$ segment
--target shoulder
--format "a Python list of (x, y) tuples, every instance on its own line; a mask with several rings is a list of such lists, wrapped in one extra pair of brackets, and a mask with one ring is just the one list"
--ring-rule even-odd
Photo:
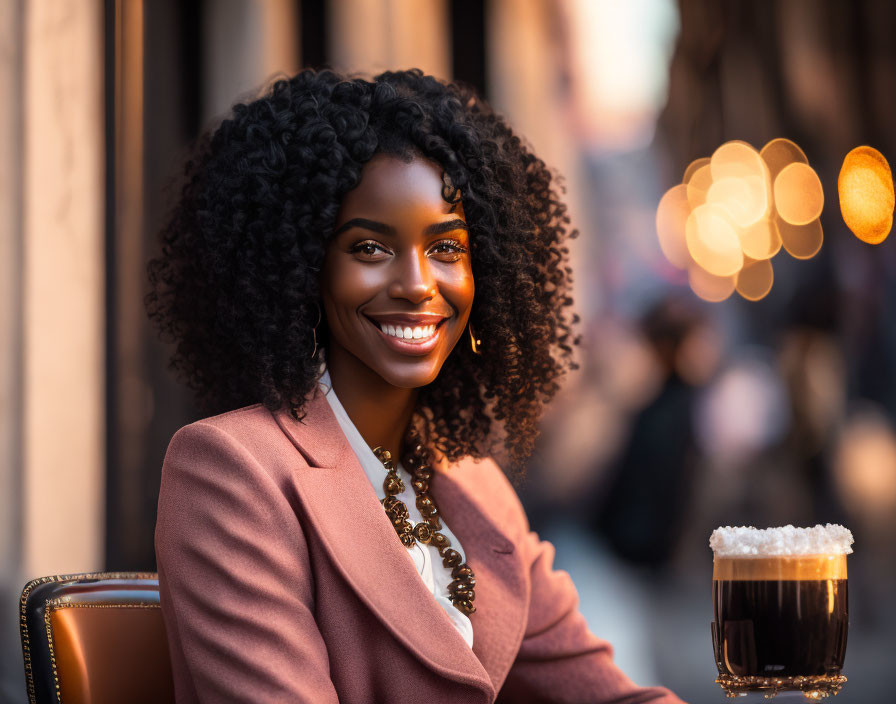
[(292, 555), (302, 550), (304, 536), (297, 516), (290, 470), (301, 462), (301, 455), (289, 449), (289, 442), (268, 410), (259, 404), (198, 420), (179, 429), (171, 439), (162, 467), (155, 532), (155, 549), (158, 563), (170, 578), (176, 573), (182, 576), (201, 574), (201, 569), (233, 573), (260, 556), (281, 556), (271, 546), (288, 545)]
[(188, 435), (201, 434), (205, 432), (215, 432), (202, 429), (212, 428), (223, 434), (237, 438), (246, 437), (254, 431), (274, 425), (272, 414), (261, 403), (257, 403), (220, 414), (199, 419), (181, 428), (175, 433), (174, 438), (182, 434)]
[(292, 446), (271, 412), (260, 403), (218, 415), (201, 419), (180, 428), (171, 439), (162, 465), (158, 510), (157, 536), (167, 529), (178, 531), (195, 522), (192, 517), (223, 512), (231, 516), (233, 525), (244, 525), (250, 521), (262, 525), (276, 515), (288, 516), (294, 513), (292, 473), (304, 464), (302, 457)]
[(212, 473), (219, 476), (234, 470), (243, 475), (250, 475), (261, 471), (266, 474), (277, 474), (278, 460), (287, 457), (294, 463), (297, 458), (290, 451), (291, 445), (275, 418), (275, 414), (259, 403), (201, 419), (182, 427), (174, 434), (168, 446), (163, 466), (163, 481), (167, 473)]
[(269, 411), (263, 404), (257, 403), (220, 414), (199, 419), (180, 428), (173, 436), (170, 445), (180, 444), (187, 440), (214, 438), (226, 438), (251, 450), (257, 441), (283, 435), (275, 418), (276, 412)]
[(476, 458), (468, 456), (454, 463), (439, 462), (439, 469), (459, 485), (463, 491), (500, 525), (515, 527), (521, 535), (529, 531), (528, 520), (523, 507), (513, 486), (505, 473), (492, 457)]

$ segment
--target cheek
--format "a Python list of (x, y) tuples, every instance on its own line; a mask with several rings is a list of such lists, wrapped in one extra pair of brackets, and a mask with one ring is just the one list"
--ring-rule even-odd
[(464, 266), (453, 268), (442, 276), (439, 285), (440, 293), (444, 298), (457, 313), (459, 326), (456, 334), (459, 338), (469, 317), (474, 298), (475, 290), (474, 280), (471, 268), (468, 264)]
[(355, 301), (356, 291), (351, 278), (345, 267), (331, 261), (325, 263), (321, 273), (320, 287), (323, 312), (327, 320), (327, 324), (331, 335), (344, 344), (347, 337), (347, 327), (350, 323), (350, 316), (348, 311), (356, 307)]
[(355, 267), (348, 262), (340, 262), (337, 255), (334, 261), (326, 262), (323, 268), (321, 283), (321, 293), (328, 304), (335, 307), (356, 307), (369, 298), (372, 285), (363, 268)]
[(473, 274), (469, 262), (465, 266), (460, 267), (449, 276), (444, 282), (445, 290), (444, 296), (459, 309), (457, 310), (461, 313), (465, 312), (472, 304), (475, 292), (475, 288)]

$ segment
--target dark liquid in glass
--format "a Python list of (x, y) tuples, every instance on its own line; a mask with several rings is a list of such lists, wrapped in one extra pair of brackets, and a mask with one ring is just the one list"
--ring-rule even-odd
[(750, 676), (776, 678), (786, 677), (839, 675), (844, 662), (848, 625), (847, 579), (713, 579), (714, 622), (712, 626), (715, 658), (720, 673), (741, 677)]

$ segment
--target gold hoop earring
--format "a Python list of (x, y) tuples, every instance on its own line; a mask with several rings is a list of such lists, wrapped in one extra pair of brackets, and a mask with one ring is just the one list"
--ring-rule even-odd
[(468, 328), (471, 342), (471, 346), (472, 350), (475, 354), (481, 354), (480, 348), (482, 343), (480, 339), (476, 336), (473, 330), (472, 326), (468, 321)]

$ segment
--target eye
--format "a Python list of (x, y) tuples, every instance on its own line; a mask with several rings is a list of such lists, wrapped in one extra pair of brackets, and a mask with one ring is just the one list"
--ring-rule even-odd
[(390, 254), (384, 247), (374, 240), (366, 240), (352, 245), (349, 252), (358, 255), (359, 258), (365, 261), (378, 261), (384, 257), (378, 256), (378, 252), (385, 254)]
[(462, 254), (468, 251), (460, 241), (455, 239), (447, 239), (438, 241), (432, 248), (431, 252), (439, 256), (442, 260), (451, 262), (459, 260)]

